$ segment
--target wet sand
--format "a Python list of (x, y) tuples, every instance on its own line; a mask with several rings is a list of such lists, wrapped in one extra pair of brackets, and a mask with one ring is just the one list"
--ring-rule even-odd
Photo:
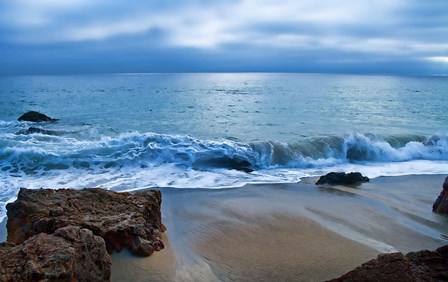
[[(398, 251), (406, 252), (424, 249), (434, 249), (448, 243), (448, 218), (431, 212), (432, 204), (440, 192), (445, 175), (422, 175), (418, 176), (380, 177), (356, 187), (330, 186), (317, 186), (313, 184), (316, 179), (304, 179), (299, 184), (282, 184), (248, 185), (241, 188), (217, 190), (203, 189), (161, 189), (163, 195), (162, 214), (167, 230), (163, 238), (166, 248), (147, 258), (137, 257), (126, 251), (112, 255), (112, 281), (290, 281), (320, 281), (338, 276), (383, 252)], [(6, 236), (6, 220), (0, 223), (0, 243)]]
[(431, 208), (433, 202), (441, 191), (444, 175), (421, 176), (381, 177), (357, 187), (320, 187), (313, 185), (314, 179), (305, 179), (299, 184), (248, 185), (242, 188), (218, 190), (196, 189), (162, 189), (163, 199), (162, 212), (167, 231), (164, 238), (167, 248), (148, 258), (138, 258), (126, 252), (112, 255), (112, 281), (271, 281), (275, 280), (320, 281), (338, 276), (383, 252), (431, 249), (447, 244), (448, 218), (432, 213)]

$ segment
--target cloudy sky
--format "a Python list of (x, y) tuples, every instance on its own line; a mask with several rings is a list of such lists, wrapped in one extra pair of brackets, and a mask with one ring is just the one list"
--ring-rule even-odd
[(341, 1), (321, 0), (135, 0), (0, 0), (0, 74), (167, 72), (208, 72), (249, 71), (365, 73), (408, 74), (448, 74), (448, 0), (345, 0)]

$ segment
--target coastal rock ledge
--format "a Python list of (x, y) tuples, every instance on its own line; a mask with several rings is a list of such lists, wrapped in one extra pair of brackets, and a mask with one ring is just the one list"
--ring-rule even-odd
[(411, 252), (405, 255), (401, 253), (396, 253), (380, 254), (377, 258), (367, 262), (351, 271), (338, 278), (327, 281), (330, 282), (372, 281), (397, 281), (408, 282), (415, 281), (448, 281), (448, 245), (439, 248), (434, 251), (425, 250), (416, 252)]
[(51, 280), (64, 281), (109, 281), (111, 273), (110, 267), (111, 263), (111, 259), (104, 246), (104, 240), (100, 237), (95, 235), (89, 230), (73, 226), (69, 226), (57, 230), (53, 235), (42, 233), (35, 236), (18, 245), (7, 243), (0, 244), (0, 281), (47, 281)]
[(161, 191), (151, 190), (133, 193), (120, 193), (97, 188), (79, 190), (67, 189), (27, 189), (21, 188), (17, 200), (7, 205), (7, 243), (20, 244), (26, 240), (40, 233), (53, 234), (56, 230), (68, 226), (75, 226), (89, 230), (95, 235), (103, 238), (108, 252), (120, 251), (127, 246), (133, 254), (147, 256), (164, 248), (161, 237), (164, 227), (161, 222)]
[(443, 185), (442, 190), (440, 194), (436, 200), (433, 205), (433, 212), (448, 215), (448, 177), (446, 177), (444, 182)]

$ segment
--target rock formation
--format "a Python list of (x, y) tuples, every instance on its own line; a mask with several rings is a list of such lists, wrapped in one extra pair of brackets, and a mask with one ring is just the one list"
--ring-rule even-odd
[(58, 120), (49, 117), (44, 114), (34, 111), (30, 111), (22, 115), (18, 118), (18, 121), (40, 122), (53, 122)]
[(72, 226), (68, 226), (57, 230), (51, 235), (42, 233), (35, 236), (18, 245), (7, 243), (0, 244), (0, 281), (46, 281), (50, 280), (67, 281), (109, 281), (111, 272), (110, 270), (111, 260), (109, 255), (106, 250), (104, 241), (101, 237), (93, 235), (91, 231)]
[(400, 281), (404, 282), (411, 281), (448, 281), (448, 245), (433, 251), (426, 250), (415, 252), (411, 252), (405, 255), (401, 253), (397, 253), (381, 254), (376, 258), (335, 279), (328, 281), (335, 282), (364, 281)]
[(151, 190), (134, 193), (119, 193), (98, 188), (81, 190), (63, 189), (56, 190), (48, 189), (31, 190), (22, 188), (19, 192), (17, 201), (6, 205), (8, 218), (7, 225), (8, 233), (7, 242), (18, 244), (40, 233), (52, 234), (58, 229), (70, 225), (91, 230), (93, 234), (101, 237), (105, 240), (107, 249), (110, 253), (114, 250), (120, 251), (124, 247), (128, 247), (132, 253), (143, 256), (147, 256), (164, 248), (161, 237), (164, 227), (161, 222), (161, 195), (160, 191)]
[(361, 173), (357, 172), (346, 173), (340, 172), (332, 172), (320, 177), (316, 184), (317, 185), (327, 184), (332, 185), (350, 185), (357, 184), (365, 182), (369, 182), (369, 178), (362, 175)]
[(433, 205), (433, 212), (439, 213), (443, 214), (448, 215), (448, 177), (446, 177), (444, 182), (443, 185), (442, 190), (440, 194), (436, 200)]

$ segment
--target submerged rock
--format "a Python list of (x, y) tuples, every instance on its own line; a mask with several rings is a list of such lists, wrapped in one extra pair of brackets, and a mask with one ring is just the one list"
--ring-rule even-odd
[(21, 188), (17, 200), (6, 205), (8, 218), (7, 225), (8, 233), (7, 242), (18, 244), (40, 233), (52, 234), (58, 229), (70, 225), (91, 230), (93, 234), (102, 237), (105, 241), (107, 249), (110, 253), (114, 250), (120, 251), (124, 247), (128, 247), (132, 253), (143, 256), (147, 256), (164, 248), (161, 238), (164, 227), (161, 222), (161, 192), (154, 190), (149, 190), (132, 194), (128, 193), (119, 193), (98, 188), (81, 190), (63, 189), (56, 190), (48, 189), (35, 190)]
[(22, 115), (18, 118), (18, 121), (40, 122), (53, 122), (58, 120), (56, 119), (51, 118), (44, 114), (40, 113), (36, 111), (30, 111)]
[(232, 169), (249, 173), (255, 171), (251, 167), (252, 164), (249, 162), (245, 160), (241, 160), (243, 161), (236, 162), (232, 165), (228, 167), (230, 167), (230, 169)]
[(253, 172), (252, 164), (248, 161), (243, 159), (236, 158), (232, 158), (224, 156), (220, 158), (210, 158), (198, 159), (194, 162), (192, 167), (196, 169), (202, 169), (211, 167), (220, 168), (226, 168), (230, 170), (236, 170), (248, 173)]
[(357, 172), (346, 173), (342, 172), (331, 172), (321, 177), (320, 177), (318, 181), (317, 180), (316, 185), (326, 184), (335, 185), (348, 185), (357, 184), (365, 182), (369, 182), (369, 178), (362, 175), (361, 173)]
[(446, 177), (444, 182), (443, 185), (442, 190), (440, 194), (436, 200), (433, 205), (433, 212), (439, 213), (443, 214), (448, 215), (448, 177)]
[(56, 135), (61, 135), (59, 132), (51, 130), (49, 130), (37, 127), (30, 127), (26, 130), (21, 130), (16, 133), (17, 134), (22, 134), (26, 135), (31, 134), (40, 134), (58, 136)]
[(328, 280), (332, 282), (359, 281), (441, 281), (448, 281), (448, 245), (433, 251), (426, 250), (415, 252), (411, 252), (405, 255), (401, 253), (397, 253), (381, 254), (376, 258), (335, 279)]
[(64, 281), (109, 281), (111, 273), (110, 269), (111, 263), (111, 259), (105, 248), (104, 240), (100, 237), (95, 235), (89, 230), (73, 226), (69, 226), (57, 230), (51, 235), (42, 233), (35, 236), (18, 245), (7, 243), (0, 244), (0, 281), (47, 281), (51, 280)]

